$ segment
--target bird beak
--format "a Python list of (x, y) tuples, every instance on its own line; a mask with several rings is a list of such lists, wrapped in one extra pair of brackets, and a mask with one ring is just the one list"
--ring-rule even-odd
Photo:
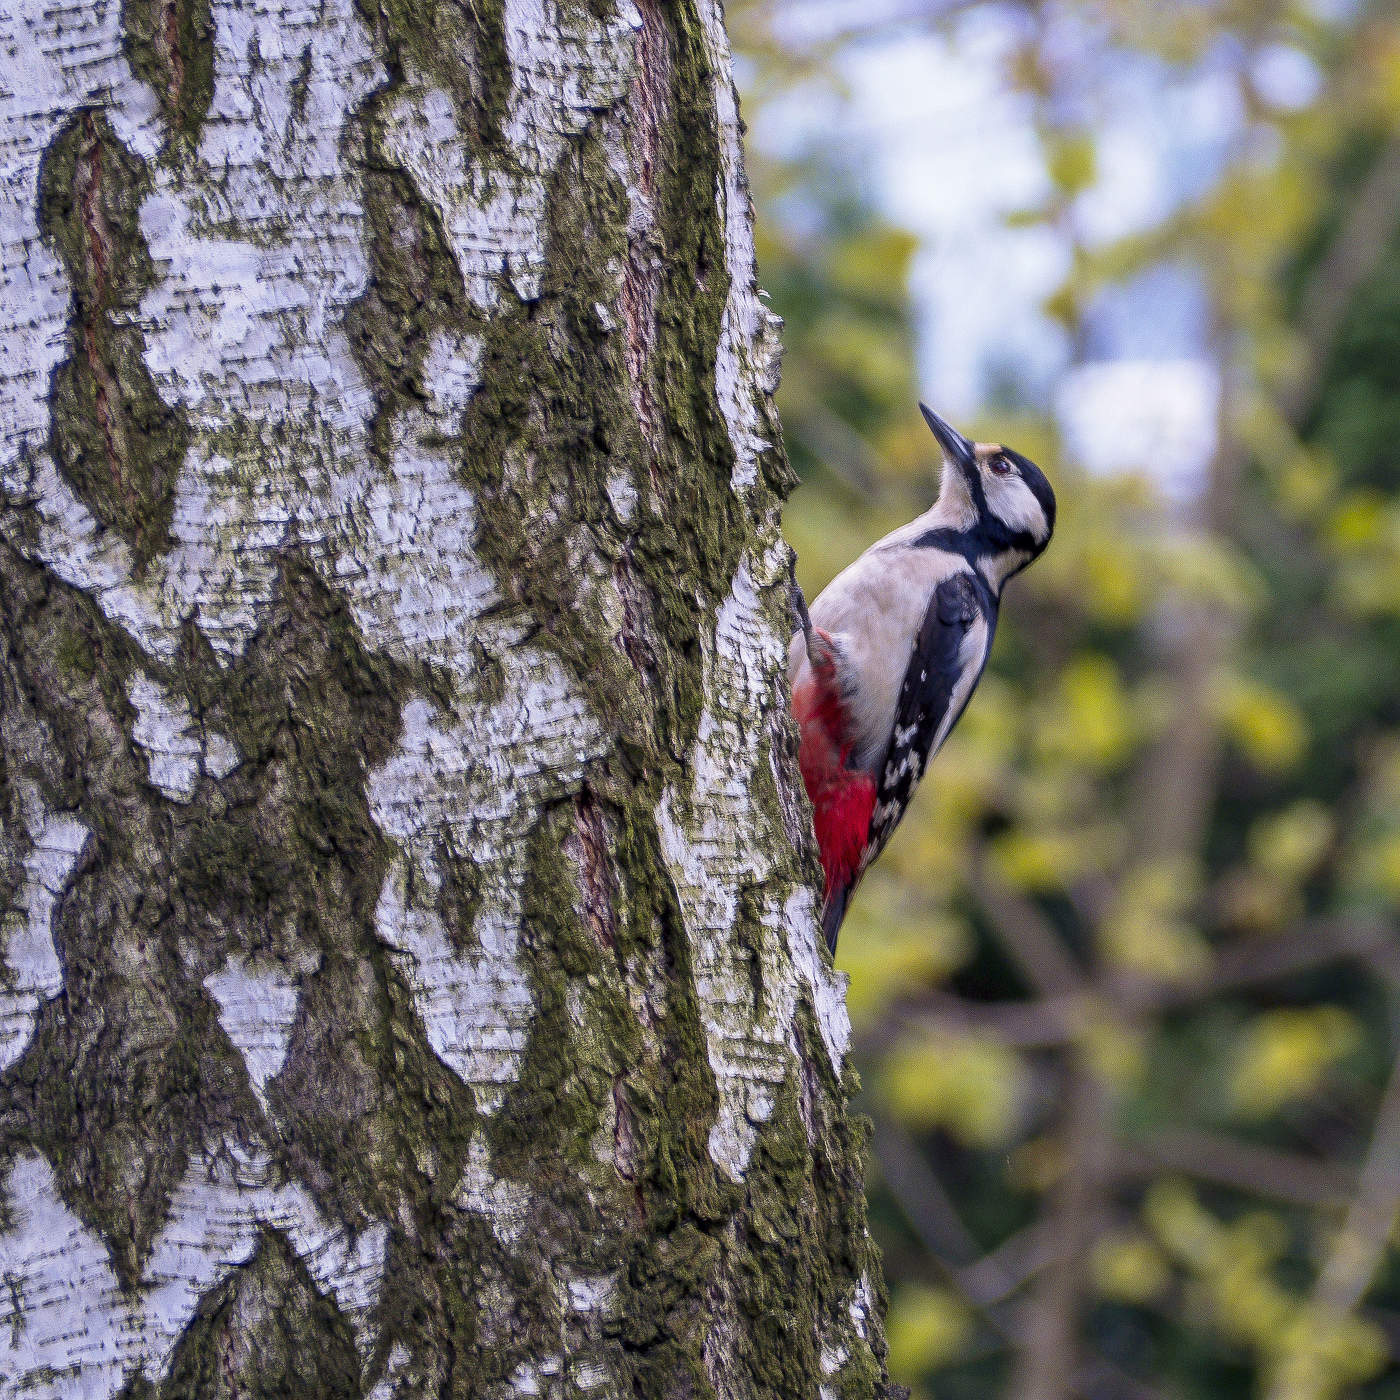
[(960, 468), (965, 475), (975, 475), (976, 469), (974, 445), (938, 415), (921, 402), (919, 406), (926, 422), (940, 445), (946, 460)]

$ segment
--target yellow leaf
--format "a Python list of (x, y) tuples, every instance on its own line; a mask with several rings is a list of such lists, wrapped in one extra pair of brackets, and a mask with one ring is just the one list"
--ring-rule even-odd
[(1069, 194), (1076, 194), (1092, 185), (1096, 177), (1097, 166), (1095, 141), (1092, 135), (1085, 133), (1076, 133), (1067, 135), (1057, 135), (1047, 142), (1046, 154), (1048, 173), (1057, 187)]
[(1061, 672), (1054, 697), (1043, 707), (1037, 737), (1041, 751), (1101, 770), (1114, 768), (1133, 749), (1134, 725), (1130, 706), (1117, 667), (1109, 657), (1091, 653), (1073, 658)]
[(1140, 560), (1135, 560), (1130, 553), (1105, 540), (1089, 542), (1081, 559), (1085, 603), (1098, 618), (1112, 625), (1123, 626), (1135, 621), (1145, 607), (1146, 595)]
[(1400, 898), (1400, 831), (1388, 833), (1382, 837), (1369, 843), (1361, 853), (1358, 862), (1363, 882), (1388, 898)]
[(1327, 534), (1332, 543), (1339, 548), (1350, 550), (1373, 545), (1381, 538), (1386, 518), (1386, 498), (1380, 493), (1370, 488), (1350, 491), (1334, 509), (1327, 524)]
[(1108, 1234), (1096, 1244), (1091, 1261), (1092, 1277), (1098, 1292), (1104, 1297), (1140, 1305), (1160, 1297), (1167, 1291), (1171, 1281), (1170, 1263), (1160, 1249), (1148, 1238), (1137, 1232)]
[(1302, 714), (1290, 700), (1262, 685), (1237, 677), (1225, 686), (1220, 697), (1221, 717), (1227, 733), (1251, 761), (1262, 770), (1273, 772), (1283, 771), (1295, 765), (1303, 755), (1309, 739)]
[(1066, 833), (1034, 833), (1018, 828), (1014, 828), (997, 837), (991, 849), (998, 872), (1007, 882), (1026, 892), (1047, 893), (1062, 890), (1072, 872), (1066, 868), (1066, 860), (1072, 860), (1074, 852), (1074, 837)]
[(922, 1039), (905, 1039), (887, 1055), (877, 1080), (888, 1102), (901, 1119), (917, 1128), (941, 1127), (968, 1146), (987, 1148), (1005, 1143), (1014, 1134), (1025, 1092), (1025, 1071), (1017, 1055), (1000, 1042), (984, 1037), (933, 1033)]
[(843, 929), (838, 951), (838, 965), (851, 976), (846, 1003), (854, 1026), (858, 1029), (873, 1023), (894, 998), (942, 981), (966, 962), (973, 952), (972, 938), (965, 924), (950, 917), (933, 915), (904, 922), (893, 907), (897, 894), (895, 889), (886, 889), (880, 899), (881, 885), (862, 890), (863, 899), (857, 900)]
[(1202, 1207), (1193, 1189), (1181, 1180), (1169, 1179), (1151, 1184), (1144, 1198), (1144, 1218), (1161, 1246), (1172, 1256), (1189, 1267), (1201, 1268), (1211, 1256), (1221, 1235), (1220, 1224), (1213, 1215)]
[(1301, 801), (1286, 809), (1259, 819), (1249, 833), (1249, 849), (1252, 860), (1264, 873), (1278, 880), (1295, 883), (1307, 877), (1326, 853), (1333, 837), (1333, 822), (1327, 808), (1317, 802)]
[(1203, 975), (1210, 963), (1209, 949), (1201, 933), (1184, 917), (1199, 888), (1199, 873), (1191, 862), (1161, 860), (1136, 866), (1124, 875), (1100, 929), (1100, 946), (1105, 959), (1118, 968), (1159, 981), (1184, 981)]
[(1287, 1008), (1259, 1014), (1248, 1026), (1237, 1049), (1229, 1090), (1232, 1101), (1241, 1112), (1253, 1118), (1264, 1118), (1290, 1102), (1307, 1097), (1317, 1089), (1328, 1070), (1352, 1052), (1361, 1041), (1361, 1031), (1354, 1018), (1340, 1007), (1326, 1005), (1304, 1009)]
[(895, 1378), (907, 1384), (915, 1383), (927, 1372), (943, 1366), (956, 1359), (972, 1332), (972, 1318), (960, 1300), (948, 1290), (919, 1284), (907, 1284), (894, 1290), (885, 1327), (890, 1371)]

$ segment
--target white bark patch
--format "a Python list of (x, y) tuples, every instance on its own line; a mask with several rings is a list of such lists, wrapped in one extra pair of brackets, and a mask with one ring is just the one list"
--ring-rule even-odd
[(376, 1304), (384, 1267), (387, 1227), (378, 1225), (354, 1238), (321, 1219), (302, 1187), (273, 1182), (268, 1158), (244, 1156), (228, 1143), (217, 1167), (197, 1158), (174, 1195), (167, 1223), (155, 1243), (137, 1296), (120, 1292), (103, 1242), (63, 1205), (49, 1164), (38, 1154), (23, 1154), (12, 1164), (4, 1190), (13, 1225), (0, 1234), (0, 1276), (9, 1286), (0, 1292), (0, 1400), (103, 1400), (117, 1393), (133, 1368), (155, 1379), (162, 1373), (201, 1296), (233, 1267), (251, 1258), (263, 1226), (283, 1231), (321, 1292), (332, 1294), (365, 1347), (367, 1318)]
[[(658, 815), (662, 847), (676, 885), (690, 934), (710, 1063), (716, 1077), (721, 1106), (709, 1140), (710, 1155), (735, 1182), (742, 1181), (760, 1125), (771, 1116), (775, 1092), (793, 1070), (796, 1001), (804, 987), (815, 1006), (827, 1050), (838, 1075), (850, 1035), (840, 986), (816, 947), (817, 930), (810, 893), (780, 881), (769, 853), (786, 836), (763, 829), (771, 820), (752, 798), (764, 754), (764, 726), (754, 720), (774, 703), (773, 678), (783, 663), (787, 641), (773, 631), (761, 606), (751, 564), (744, 563), (718, 616), (713, 641), (706, 651), (703, 690), (709, 698), (688, 763), (689, 791), (667, 790)], [(756, 931), (763, 997), (756, 1002), (745, 949), (736, 945), (735, 924), (741, 889), (755, 890), (762, 904)], [(762, 562), (770, 583), (773, 568), (785, 569), (776, 551)]]
[(342, 530), (347, 546), (333, 564), (336, 584), (348, 595), (355, 619), (368, 645), (406, 659), (426, 661), (446, 669), (468, 685), (475, 685), (478, 662), (471, 644), (493, 634), (479, 623), (480, 615), (499, 600), (495, 583), (469, 547), (477, 528), (473, 495), (456, 481), (452, 464), (442, 455), (424, 448), (419, 438), (433, 431), (425, 414), (396, 419), (394, 474), (389, 480), (368, 469), (337, 484), (347, 495)]
[[(13, 507), (30, 511), (37, 528), (38, 540), (36, 554), (61, 580), (92, 593), (108, 615), (122, 621), (131, 606), (128, 585), (133, 566), (128, 549), (115, 531), (103, 530), (86, 506), (76, 497), (47, 454), (25, 446), (9, 463), (0, 465), (0, 492)], [(0, 401), (14, 387), (0, 375)]]
[(62, 579), (102, 596), (121, 586), (132, 574), (129, 553), (114, 532), (103, 532), (58, 473), (48, 453), (51, 377), (67, 353), (71, 295), (62, 263), (41, 236), (38, 221), (39, 173), (44, 154), (65, 124), (84, 108), (100, 104), (119, 139), (148, 160), (160, 146), (155, 94), (133, 78), (123, 47), (121, 0), (16, 0), (0, 8), (0, 206), (0, 500), (34, 510), (38, 525), (38, 554)]
[(185, 804), (192, 800), (200, 779), (206, 772), (216, 777), (226, 776), (240, 761), (235, 746), (224, 736), (212, 732), (200, 734), (184, 697), (172, 697), (153, 679), (138, 672), (129, 683), (128, 696), (138, 715), (132, 730), (133, 741), (146, 752), (150, 783), (171, 799)]
[(180, 619), (192, 613), (219, 655), (234, 656), (246, 646), (274, 584), (279, 550), (298, 542), (315, 557), (326, 550), (346, 492), (337, 476), (359, 477), (357, 495), (368, 487), (365, 429), (373, 405), (340, 323), (368, 279), (358, 178), (349, 160), (346, 127), (356, 108), (384, 76), (352, 0), (287, 0), (271, 14), (246, 5), (216, 4), (214, 94), (194, 161), (162, 164), (140, 214), (141, 231), (161, 274), (140, 305), (146, 362), (162, 398), (182, 410), (194, 436), (178, 485), (171, 529), (175, 545), (137, 590), (146, 606), (126, 614), (144, 644), (158, 650)]
[(216, 1159), (194, 1158), (172, 1198), (167, 1221), (153, 1247), (144, 1275), (143, 1344), (147, 1375), (160, 1375), (203, 1294), (218, 1283), (229, 1269), (252, 1258), (261, 1228), (268, 1227), (283, 1233), (322, 1293), (332, 1295), (353, 1329), (362, 1350), (370, 1343), (368, 1324), (382, 1283), (389, 1228), (381, 1222), (352, 1237), (343, 1227), (324, 1220), (304, 1187), (280, 1180), (269, 1156), (260, 1152), (249, 1154), (227, 1141)]
[(512, 1397), (559, 1396), (578, 1393), (588, 1394), (601, 1392), (610, 1395), (620, 1394), (612, 1368), (598, 1360), (580, 1360), (577, 1355), (554, 1354), (532, 1363), (522, 1363), (512, 1374), (506, 1387), (489, 1391), (490, 1400), (508, 1400)]
[(630, 525), (634, 517), (638, 500), (638, 495), (635, 485), (625, 474), (618, 472), (609, 476), (606, 483), (607, 494), (619, 521), (624, 525)]
[[(844, 1334), (847, 1340), (856, 1339), (864, 1344), (870, 1339), (870, 1321), (874, 1313), (874, 1294), (869, 1275), (863, 1273), (853, 1291), (847, 1310), (851, 1325), (851, 1332)], [(837, 1376), (850, 1359), (851, 1351), (846, 1341), (836, 1342), (823, 1338), (820, 1356), (820, 1366), (823, 1377)], [(836, 1400), (837, 1390), (823, 1384), (819, 1390), (820, 1400)]]
[(782, 926), (793, 932), (788, 941), (788, 949), (798, 978), (808, 990), (820, 1033), (834, 1069), (839, 1076), (849, 1049), (851, 1028), (846, 1002), (847, 976), (834, 971), (822, 954), (818, 937), (807, 938), (800, 930), (818, 928), (818, 913), (815, 895), (810, 888), (803, 886), (793, 891), (785, 902)]
[[(388, 872), (375, 915), (379, 936), (400, 953), (429, 1041), (440, 1058), (474, 1088), (479, 1109), (494, 1113), (515, 1077), (534, 1016), (534, 998), (520, 960), (519, 940), (526, 837), (541, 806), (575, 788), (588, 761), (605, 750), (602, 732), (554, 658), (526, 644), (509, 645), (504, 637), (492, 650), (505, 669), (500, 699), (493, 703), (464, 697), (451, 715), (420, 699), (405, 706), (400, 750), (369, 778), (371, 811), (382, 830), (402, 846), (413, 864), (417, 902), (412, 902), (402, 865)], [(468, 952), (454, 949), (431, 902), (440, 884), (435, 852), (443, 847), (474, 863), (482, 897)]]
[(487, 1220), (498, 1241), (507, 1248), (512, 1248), (524, 1232), (528, 1224), (531, 1194), (524, 1185), (496, 1175), (492, 1166), (489, 1146), (481, 1134), (473, 1135), (464, 1174), (457, 1191), (457, 1202), (465, 1209), (482, 1216)]
[(772, 448), (764, 430), (758, 407), (758, 393), (777, 389), (777, 332), (782, 322), (765, 307), (758, 294), (750, 194), (744, 170), (738, 108), (730, 51), (720, 0), (699, 0), (698, 9), (702, 20), (708, 53), (716, 74), (714, 87), (720, 140), (720, 168), (716, 198), (724, 224), (726, 265), (730, 280), (716, 360), (716, 391), (736, 456), (731, 479), (735, 491), (747, 488), (756, 482), (759, 456)]
[(522, 1396), (539, 1396), (557, 1388), (557, 1379), (562, 1369), (560, 1358), (556, 1356), (544, 1357), (537, 1363), (523, 1363), (515, 1369), (510, 1378), (511, 1393)]
[(0, 973), (0, 1072), (9, 1067), (23, 1052), (30, 1040), (40, 1006), (62, 990), (62, 970), (53, 938), (52, 916), (91, 831), (71, 816), (48, 815), (32, 832), (33, 847), (23, 866), (23, 877), (14, 908), (6, 912), (2, 926), (4, 963)]
[(408, 1385), (407, 1370), (411, 1357), (406, 1347), (401, 1342), (395, 1342), (390, 1350), (382, 1376), (368, 1395), (367, 1400), (396, 1400), (400, 1393), (400, 1384)]
[(566, 1292), (570, 1308), (577, 1313), (608, 1315), (615, 1310), (617, 1303), (616, 1289), (617, 1281), (613, 1274), (595, 1275), (581, 1275), (565, 1280)]
[[(155, 154), (154, 96), (133, 78), (122, 52), (119, 0), (54, 6), (28, 0), (0, 36), (42, 75), (17, 95), (0, 91), (0, 116), (13, 117), (24, 147), (9, 151), (17, 174), (0, 185), (0, 229), (19, 232), (14, 257), (6, 244), (0, 342), (6, 360), (34, 373), (0, 377), (0, 465), (7, 494), (39, 515), (39, 556), (63, 578), (87, 591), (153, 655), (170, 656), (182, 618), (193, 614), (220, 655), (237, 655), (256, 626), (259, 605), (271, 595), (276, 552), (288, 543), (320, 544), (336, 506), (326, 480), (337, 464), (363, 461), (362, 432), (372, 405), (338, 324), (366, 280), (357, 176), (345, 159), (345, 125), (355, 107), (383, 77), (352, 1), (287, 0), (272, 11), (229, 3), (214, 4), (215, 91), (195, 156), (154, 166), (154, 188), (140, 210), (140, 227), (160, 274), (133, 319), (145, 340), (145, 358), (162, 398), (184, 411), (194, 436), (176, 491), (172, 551), (137, 582), (126, 547), (100, 530), (42, 453), (48, 430), (47, 385), (62, 351), (69, 301), (60, 266), (36, 239), (37, 171), (40, 154), (65, 117), (85, 103), (102, 100), (119, 136), (146, 157)], [(214, 438), (245, 443), (246, 466), (232, 460)]]
[(141, 212), (141, 229), (163, 275), (142, 302), (147, 364), (168, 401), (182, 404), (193, 421), (206, 428), (230, 427), (235, 416), (269, 424), (295, 423), (313, 405), (316, 429), (353, 428), (362, 420), (361, 387), (342, 334), (329, 333), (366, 280), (358, 183), (346, 162), (342, 136), (350, 114), (384, 76), (351, 0), (288, 0), (269, 8), (216, 2), (214, 92), (193, 169), (163, 164)]
[(276, 968), (258, 968), (235, 955), (216, 973), (206, 977), (203, 984), (216, 1002), (221, 1026), (241, 1055), (252, 1086), (260, 1102), (267, 1108), (265, 1085), (283, 1068), (300, 997), (298, 982)]
[(204, 772), (216, 779), (221, 779), (233, 771), (242, 760), (236, 746), (222, 734), (209, 730), (205, 735), (205, 743), (202, 761)]
[(0, 1400), (103, 1400), (120, 1389), (135, 1346), (132, 1312), (119, 1290), (104, 1243), (61, 1203), (49, 1164), (39, 1155), (25, 1153), (14, 1160), (3, 1189), (12, 1227), (0, 1234), (0, 1277), (6, 1285), (0, 1292)]
[(422, 367), (423, 383), (429, 395), (427, 413), (437, 428), (447, 436), (460, 432), (464, 412), (480, 382), (479, 369), (483, 346), (480, 337), (467, 334), (434, 331)]
[(575, 1389), (584, 1393), (609, 1391), (613, 1378), (611, 1372), (607, 1367), (596, 1361), (573, 1362), (570, 1369), (570, 1378)]
[(492, 168), (469, 161), (470, 150), (460, 139), (463, 121), (450, 94), (429, 86), (410, 64), (385, 116), (386, 149), (434, 203), (473, 303), (488, 313), (497, 305), (503, 285), (508, 283), (523, 301), (538, 298), (545, 255), (544, 223), (548, 181), (571, 138), (583, 131), (601, 110), (622, 99), (630, 72), (630, 44), (642, 20), (631, 0), (623, 0), (615, 17), (604, 20), (552, 0), (505, 0), (504, 13), (506, 47), (514, 81), (503, 131), (511, 150), (510, 167)]
[(442, 1061), (475, 1089), (478, 1106), (487, 1113), (498, 1110), (507, 1087), (515, 1081), (533, 1017), (534, 999), (518, 959), (518, 896), (514, 882), (507, 881), (499, 893), (509, 897), (516, 908), (486, 912), (478, 924), (479, 951), (465, 957), (458, 954), (448, 939), (438, 914), (430, 908), (410, 905), (405, 900), (405, 869), (399, 864), (386, 879), (376, 910), (376, 930), (389, 946), (399, 952), (429, 1044)]

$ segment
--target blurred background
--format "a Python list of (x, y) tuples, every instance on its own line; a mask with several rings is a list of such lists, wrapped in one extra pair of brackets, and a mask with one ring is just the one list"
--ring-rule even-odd
[(985, 3), (927, 0), (731, 0), (764, 283), (788, 328), (780, 404), (789, 455), (803, 477), (785, 518), (808, 597), (870, 542), (932, 502), (938, 453), (915, 408), (920, 395), (971, 436), (1005, 441), (1044, 465), (1060, 497), (1058, 534), (1047, 555), (1009, 590), (989, 672), (892, 845), (859, 892), (840, 940), (872, 1137), (871, 1202), (889, 1279), (891, 1368), (923, 1400), (1400, 1396), (1400, 1075), (1396, 1075), (1400, 870), (1400, 23), (1392, 8), (1355, 0)]

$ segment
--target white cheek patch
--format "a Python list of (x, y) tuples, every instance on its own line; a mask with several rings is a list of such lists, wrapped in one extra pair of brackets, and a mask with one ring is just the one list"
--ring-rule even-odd
[(989, 511), (1013, 531), (1025, 531), (1038, 540), (1045, 534), (1045, 517), (1039, 502), (1024, 481), (1018, 476), (998, 477), (990, 474), (986, 480), (986, 494)]

